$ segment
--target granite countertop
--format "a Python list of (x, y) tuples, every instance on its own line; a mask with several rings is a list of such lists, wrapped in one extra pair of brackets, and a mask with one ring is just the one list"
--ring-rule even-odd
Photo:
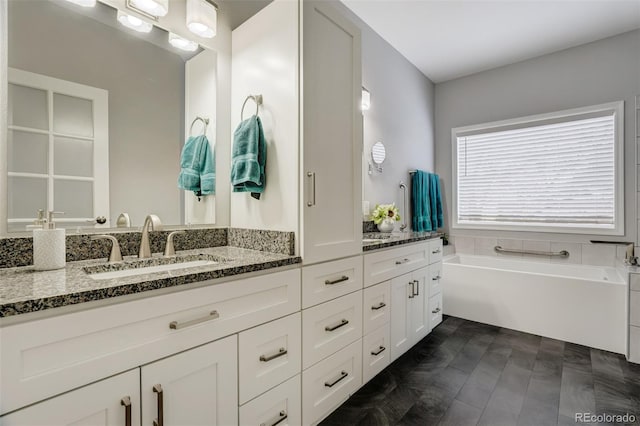
[[(375, 232), (371, 233), (363, 233), (363, 252), (371, 251), (400, 245), (438, 238), (444, 235), (443, 233), (433, 232), (413, 232), (391, 233), (384, 233)], [(365, 241), (367, 240), (379, 240), (377, 241)]]
[[(300, 257), (228, 246), (217, 247), (177, 252), (180, 255), (207, 255), (218, 260), (217, 264), (111, 279), (95, 280), (86, 273), (84, 268), (99, 269), (99, 265), (106, 265), (106, 259), (97, 259), (67, 263), (64, 269), (49, 271), (35, 271), (32, 266), (0, 269), (0, 318), (65, 306), (182, 285), (301, 263)], [(162, 257), (162, 254), (154, 254), (154, 258)], [(125, 260), (135, 260), (134, 256)]]

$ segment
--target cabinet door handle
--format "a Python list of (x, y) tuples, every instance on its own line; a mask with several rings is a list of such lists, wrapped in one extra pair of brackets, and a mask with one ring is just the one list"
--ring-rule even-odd
[(269, 355), (260, 355), (259, 360), (263, 362), (267, 362), (282, 356), (288, 353), (287, 349), (283, 347), (281, 347), (276, 353)]
[(399, 265), (409, 262), (410, 259), (406, 258), (404, 259), (395, 261), (395, 264), (398, 265)]
[(130, 396), (126, 396), (121, 399), (121, 405), (125, 407), (125, 426), (131, 426), (132, 424), (132, 412), (131, 401)]
[(442, 278), (440, 277), (442, 276), (438, 275), (437, 276), (432, 278), (432, 281), (438, 281), (438, 280)]
[(437, 308), (436, 309), (432, 311), (432, 313), (436, 314), (440, 312), (441, 310), (439, 307)]
[(261, 423), (260, 426), (275, 426), (277, 425), (286, 419), (287, 419), (288, 415), (286, 410), (281, 410), (283, 411), (280, 411), (276, 418), (271, 421), (267, 423)]
[(387, 305), (383, 302), (380, 302), (378, 305), (374, 306), (371, 307), (372, 310), (377, 310), (381, 309)]
[(308, 176), (311, 180), (311, 200), (313, 201), (308, 201), (307, 204), (308, 208), (316, 205), (316, 177), (315, 172), (307, 172), (307, 178)]
[(419, 296), (419, 292), (420, 282), (417, 280), (412, 281), (416, 284), (416, 289), (415, 296)]
[(171, 321), (168, 328), (176, 330), (194, 325), (211, 320), (219, 318), (219, 313), (215, 310), (210, 312), (207, 316), (200, 318), (180, 323), (177, 321)]
[(409, 282), (409, 284), (411, 287), (411, 295), (410, 293), (409, 298), (414, 298), (415, 296), (414, 281), (410, 281), (412, 282)]
[(331, 326), (325, 326), (325, 330), (331, 332), (335, 330), (348, 324), (350, 322), (346, 319), (342, 319), (338, 324)]
[(323, 384), (327, 387), (332, 387), (342, 380), (348, 376), (348, 373), (345, 371), (341, 371), (340, 376), (332, 382), (326, 382)]
[(153, 422), (153, 426), (163, 426), (163, 390), (161, 384), (157, 384), (153, 386), (153, 392), (157, 394), (157, 418)]
[(349, 280), (349, 277), (344, 275), (334, 280), (325, 280), (325, 285), (331, 285), (343, 282)]
[(441, 250), (439, 249), (434, 250), (436, 251), (432, 251), (432, 254), (437, 254), (441, 252)]
[(387, 349), (383, 346), (379, 346), (379, 349), (376, 351), (371, 351), (371, 355), (377, 356)]

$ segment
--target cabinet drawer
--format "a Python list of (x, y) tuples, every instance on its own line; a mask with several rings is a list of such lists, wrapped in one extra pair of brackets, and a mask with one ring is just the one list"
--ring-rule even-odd
[(362, 292), (356, 292), (326, 303), (304, 310), (302, 314), (303, 334), (303, 369), (308, 368), (319, 361), (358, 339), (362, 337)]
[(302, 267), (302, 307), (305, 308), (316, 305), (358, 290), (362, 288), (362, 256), (357, 256), (346, 259), (309, 266)]
[(441, 293), (434, 296), (429, 299), (429, 305), (430, 317), (429, 330), (432, 330), (438, 325), (442, 322), (443, 311), (442, 306), (442, 293)]
[(44, 425), (54, 426), (73, 425), (116, 426), (126, 426), (126, 408), (122, 401), (125, 396), (129, 398), (131, 414), (131, 426), (140, 426), (140, 369), (135, 369), (75, 390), (15, 412), (0, 418), (0, 424), (7, 426)]
[(364, 255), (364, 286), (366, 287), (395, 277), (422, 267), (429, 264), (429, 243), (419, 243), (368, 254)]
[[(300, 309), (300, 269), (295, 269), (246, 279), (177, 292), (0, 328), (2, 343), (0, 350), (0, 369), (3, 373), (0, 391), (2, 396), (0, 411), (4, 413), (126, 370), (290, 314)], [(169, 327), (174, 321), (176, 329)]]
[(430, 240), (428, 244), (429, 246), (429, 263), (431, 264), (442, 261), (443, 248), (442, 239), (438, 238), (439, 239)]
[(390, 325), (388, 322), (378, 329), (370, 333), (363, 337), (363, 383), (366, 383), (374, 377), (390, 364), (391, 353), (390, 340)]
[(364, 334), (367, 334), (379, 328), (390, 320), (391, 301), (390, 290), (390, 281), (387, 281), (364, 289), (363, 294), (363, 326)]
[(303, 425), (314, 425), (318, 423), (359, 389), (362, 383), (362, 341), (358, 340), (302, 373), (303, 414)]
[(244, 403), (293, 376), (301, 371), (301, 317), (300, 312), (240, 333), (239, 338), (239, 381), (240, 405)]
[(429, 268), (429, 295), (432, 297), (442, 291), (441, 281), (442, 273), (442, 262), (438, 262), (430, 265)]
[(636, 326), (640, 327), (640, 292), (636, 291), (629, 291), (630, 297), (630, 324)]
[(239, 414), (239, 425), (256, 426), (260, 425), (269, 426), (275, 425), (282, 426), (296, 426), (302, 424), (301, 401), (301, 376), (297, 375), (264, 394), (240, 407)]

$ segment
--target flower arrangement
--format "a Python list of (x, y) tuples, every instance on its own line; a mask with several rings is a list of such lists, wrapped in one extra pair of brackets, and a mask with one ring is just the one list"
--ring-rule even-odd
[(375, 208), (370, 217), (374, 222), (376, 224), (380, 224), (386, 219), (390, 219), (396, 221), (400, 221), (400, 217), (399, 212), (397, 208), (394, 203), (390, 204), (378, 204)]

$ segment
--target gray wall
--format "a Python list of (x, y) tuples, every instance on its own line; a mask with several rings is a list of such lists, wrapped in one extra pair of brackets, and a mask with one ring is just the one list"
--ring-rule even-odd
[(131, 35), (72, 12), (50, 2), (38, 1), (11, 1), (9, 7), (10, 14), (9, 37), (9, 66), (108, 90), (109, 95), (110, 169), (110, 214), (113, 227), (118, 214), (125, 211), (129, 213), (134, 225), (141, 225), (145, 215), (152, 212), (158, 214), (165, 224), (179, 224), (182, 201), (176, 182), (179, 171), (179, 158), (183, 132), (184, 108), (184, 63), (180, 57)]
[[(640, 93), (640, 31), (636, 30), (616, 36), (551, 54), (439, 84), (435, 87), (436, 159), (436, 170), (444, 184), (447, 229), (451, 221), (451, 157), (451, 129), (456, 127), (543, 113), (621, 100), (625, 102), (625, 236), (619, 240), (636, 241), (635, 192), (635, 159), (636, 155), (634, 97)], [(457, 230), (453, 234), (460, 235), (492, 237), (541, 239), (584, 242), (596, 237), (585, 235), (542, 234), (517, 232)]]
[[(346, 7), (340, 4), (347, 16), (362, 29), (362, 48), (363, 86), (367, 88), (371, 94), (371, 108), (364, 113), (363, 199), (370, 202), (371, 211), (379, 203), (395, 202), (403, 213), (403, 196), (398, 184), (401, 180), (409, 184), (409, 169), (419, 169), (434, 172), (434, 84), (402, 55)], [(380, 140), (385, 144), (387, 156), (382, 173), (375, 171), (370, 176), (367, 172), (372, 144)]]

